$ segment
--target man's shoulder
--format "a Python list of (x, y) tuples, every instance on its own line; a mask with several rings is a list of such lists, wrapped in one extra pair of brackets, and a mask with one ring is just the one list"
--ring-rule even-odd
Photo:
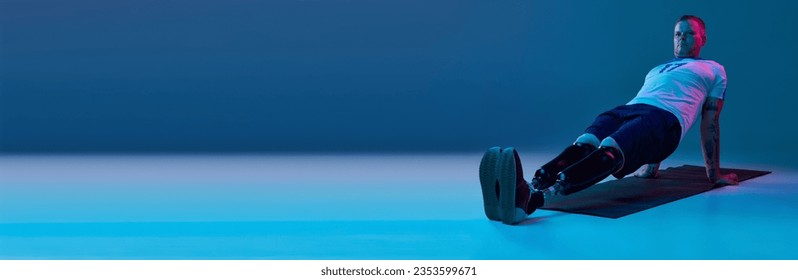
[(721, 64), (713, 60), (707, 59), (699, 58), (695, 60), (697, 62), (701, 64), (700, 68), (706, 69), (702, 72), (709, 73), (714, 73), (715, 77), (725, 78), (726, 74), (725, 67)]
[(722, 68), (724, 68), (723, 65), (714, 60), (701, 58), (697, 58), (696, 61), (707, 64), (717, 67)]

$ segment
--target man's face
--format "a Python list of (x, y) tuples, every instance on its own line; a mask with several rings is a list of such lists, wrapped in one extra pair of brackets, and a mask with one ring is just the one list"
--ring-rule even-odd
[(675, 25), (674, 34), (674, 55), (677, 57), (697, 57), (706, 41), (705, 31), (701, 27), (697, 21), (693, 20), (681, 20)]

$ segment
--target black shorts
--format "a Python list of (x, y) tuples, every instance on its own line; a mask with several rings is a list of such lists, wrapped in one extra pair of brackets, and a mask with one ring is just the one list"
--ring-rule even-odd
[(596, 117), (593, 123), (586, 129), (586, 133), (593, 134), (602, 140), (607, 137), (612, 137), (619, 145), (624, 155), (624, 167), (612, 175), (619, 179), (634, 172), (645, 164), (659, 163), (668, 157), (676, 150), (681, 138), (681, 126), (678, 120), (672, 113), (654, 106), (643, 104), (632, 104), (619, 106)]

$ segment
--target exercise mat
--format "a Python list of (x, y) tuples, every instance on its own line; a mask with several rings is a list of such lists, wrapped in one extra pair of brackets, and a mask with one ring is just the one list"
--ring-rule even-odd
[[(700, 166), (684, 165), (677, 167), (671, 167), (659, 171), (659, 177), (655, 179), (648, 179), (638, 178), (631, 175), (619, 180), (613, 180), (598, 184), (576, 193), (566, 196), (553, 196), (547, 199), (542, 209), (553, 210), (611, 218), (618, 218), (717, 188), (707, 181), (705, 168)], [(736, 173), (740, 182), (768, 174), (772, 172), (740, 169), (729, 169), (723, 168), (721, 173), (725, 174), (731, 172)]]

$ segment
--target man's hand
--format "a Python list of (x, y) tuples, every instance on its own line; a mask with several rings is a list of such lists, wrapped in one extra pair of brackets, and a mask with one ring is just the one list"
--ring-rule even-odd
[(713, 183), (715, 187), (720, 187), (730, 185), (737, 185), (739, 184), (738, 177), (735, 173), (730, 173), (726, 174), (722, 174), (713, 180), (711, 177), (709, 181)]
[(643, 166), (634, 173), (634, 176), (640, 178), (657, 178), (658, 176), (658, 172), (660, 164), (658, 163), (656, 164), (648, 164)]

